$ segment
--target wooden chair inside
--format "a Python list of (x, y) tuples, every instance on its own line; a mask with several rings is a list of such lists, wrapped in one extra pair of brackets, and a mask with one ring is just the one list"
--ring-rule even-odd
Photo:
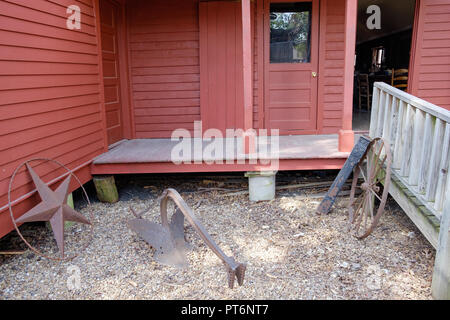
[(391, 85), (392, 86), (401, 90), (406, 91), (406, 90), (408, 86), (408, 69), (398, 69), (394, 70), (393, 68), (392, 72), (392, 76)]
[(371, 99), (372, 95), (370, 91), (370, 87), (368, 74), (360, 74), (358, 77), (358, 81), (359, 101), (359, 110), (361, 110), (363, 105), (364, 106), (369, 110), (370, 110), (371, 103)]

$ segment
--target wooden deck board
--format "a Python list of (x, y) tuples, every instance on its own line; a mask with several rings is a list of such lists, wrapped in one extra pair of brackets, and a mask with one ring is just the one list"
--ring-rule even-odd
[[(106, 164), (145, 163), (166, 163), (171, 162), (171, 155), (172, 149), (180, 142), (167, 139), (136, 139), (123, 142), (111, 150), (94, 159), (94, 165)], [(296, 136), (280, 136), (279, 141), (279, 150), (276, 154), (280, 160), (311, 159), (347, 159), (348, 153), (338, 151), (338, 135), (298, 135)], [(234, 150), (233, 155), (220, 157), (213, 156), (212, 158), (207, 156), (200, 159), (194, 156), (194, 152), (191, 152), (191, 156), (183, 159), (184, 161), (219, 160), (242, 160), (237, 151), (236, 143), (234, 143)], [(203, 148), (212, 142), (203, 141)], [(267, 157), (260, 157), (260, 159), (267, 159)]]

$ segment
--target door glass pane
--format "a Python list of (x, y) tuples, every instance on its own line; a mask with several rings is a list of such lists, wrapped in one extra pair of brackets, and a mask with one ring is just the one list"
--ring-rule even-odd
[(311, 23), (312, 2), (295, 2), (293, 3), (272, 3), (270, 6), (270, 63), (310, 63), (310, 45)]

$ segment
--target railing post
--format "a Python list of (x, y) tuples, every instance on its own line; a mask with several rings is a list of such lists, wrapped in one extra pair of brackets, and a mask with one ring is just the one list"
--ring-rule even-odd
[(450, 161), (450, 124), (446, 123), (443, 143), (442, 150), (442, 155), (439, 170), (439, 175), (436, 193), (435, 200), (435, 204), (434, 208), (439, 212), (442, 208), (444, 200), (446, 196), (446, 192), (450, 191), (449, 189), (445, 189), (445, 183), (448, 178), (448, 170), (450, 170), (449, 159)]
[(402, 141), (403, 141), (402, 137), (404, 124), (404, 120), (406, 116), (406, 105), (404, 101), (400, 99), (399, 101), (398, 114), (398, 121), (396, 130), (394, 154), (394, 160), (392, 166), (392, 168), (396, 169), (400, 169), (401, 167), (401, 157), (403, 153), (403, 145)]
[(423, 142), (421, 149), (422, 153), (421, 155), (421, 159), (419, 167), (419, 173), (418, 184), (417, 189), (420, 194), (425, 194), (427, 184), (427, 180), (429, 168), (429, 156), (431, 153), (432, 142), (433, 122), (432, 116), (428, 112), (425, 117), (424, 137)]
[[(440, 229), (433, 274), (432, 285), (432, 294), (435, 299), (446, 300), (450, 300), (450, 197), (446, 197), (440, 223)], [(450, 179), (447, 179), (446, 189), (450, 191)]]
[(372, 100), (371, 115), (370, 125), (369, 136), (373, 138), (377, 129), (376, 126), (378, 120), (379, 106), (379, 100), (380, 96), (382, 93), (381, 89), (380, 89), (374, 85), (373, 92)]

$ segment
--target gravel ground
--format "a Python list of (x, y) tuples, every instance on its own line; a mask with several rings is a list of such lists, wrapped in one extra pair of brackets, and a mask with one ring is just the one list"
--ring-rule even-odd
[[(430, 288), (435, 251), (392, 199), (389, 203), (380, 224), (371, 236), (361, 241), (349, 235), (346, 205), (349, 199), (340, 198), (331, 214), (321, 217), (314, 213), (320, 200), (304, 197), (310, 193), (322, 192), (326, 189), (295, 189), (277, 192), (277, 198), (270, 202), (251, 203), (246, 195), (224, 196), (228, 191), (210, 189), (244, 190), (248, 187), (243, 176), (235, 175), (212, 176), (205, 175), (123, 176), (118, 179), (121, 201), (115, 204), (103, 204), (96, 201), (92, 188), (88, 189), (93, 203), (88, 207), (78, 193), (75, 198), (77, 209), (85, 215), (94, 217), (93, 240), (79, 256), (69, 262), (56, 262), (42, 258), (29, 251), (21, 255), (0, 256), (0, 299), (431, 299)], [(208, 231), (227, 255), (234, 255), (237, 261), (248, 263), (244, 286), (228, 289), (225, 269), (219, 260), (196, 235), (192, 227), (185, 225), (186, 239), (193, 246), (187, 257), (191, 266), (182, 270), (161, 265), (152, 260), (152, 248), (126, 227), (126, 221), (132, 218), (129, 207), (139, 210), (151, 208), (144, 218), (159, 223), (159, 196), (166, 187), (177, 188)], [(54, 256), (57, 252), (50, 230), (42, 223), (24, 225), (21, 229), (27, 238), (41, 250)], [(335, 173), (310, 172), (306, 173), (285, 173), (277, 175), (278, 185), (304, 182), (332, 180)], [(66, 230), (67, 255), (73, 254), (89, 240), (89, 227), (76, 224)], [(0, 241), (0, 251), (24, 248), (16, 233), (12, 233)], [(80, 288), (76, 288), (76, 282), (78, 271)]]

